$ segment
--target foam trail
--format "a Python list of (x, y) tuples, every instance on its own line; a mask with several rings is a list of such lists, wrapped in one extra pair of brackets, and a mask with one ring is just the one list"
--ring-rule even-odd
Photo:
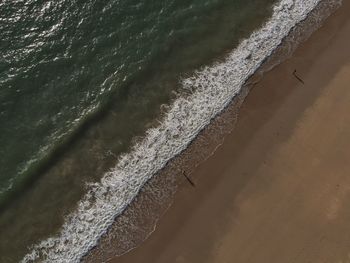
[(47, 239), (34, 246), (31, 251), (23, 258), (21, 262), (32, 262), (36, 261), (47, 262), (78, 262), (98, 241), (115, 219), (137, 195), (140, 189), (154, 174), (165, 166), (170, 159), (182, 152), (203, 128), (208, 125), (213, 118), (225, 108), (239, 91), (245, 82), (258, 68), (263, 62), (281, 43), (283, 39), (297, 23), (305, 19), (321, 0), (281, 0), (274, 6), (272, 18), (243, 42), (228, 55), (225, 61), (204, 68), (196, 72), (192, 77), (182, 80), (183, 87), (194, 92), (186, 98), (182, 97), (175, 100), (164, 117), (159, 127), (148, 130), (144, 139), (133, 147), (130, 153), (121, 156), (113, 169), (104, 175), (100, 182), (89, 186), (89, 190), (85, 197), (79, 202), (77, 210), (66, 218), (64, 225), (58, 235)]

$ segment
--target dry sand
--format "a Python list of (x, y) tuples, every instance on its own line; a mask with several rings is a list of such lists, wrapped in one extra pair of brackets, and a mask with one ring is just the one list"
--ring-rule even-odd
[[(125, 255), (110, 261), (117, 263), (205, 263), (209, 262), (228, 263), (302, 263), (313, 262), (341, 263), (350, 262), (350, 1), (345, 0), (342, 8), (326, 21), (325, 25), (305, 43), (301, 45), (292, 57), (265, 75), (263, 79), (250, 93), (242, 107), (237, 127), (225, 140), (223, 145), (205, 162), (201, 164), (191, 176), (196, 183), (196, 189), (186, 184), (178, 191), (173, 205), (160, 221), (154, 233), (140, 247)], [(292, 74), (295, 68), (306, 85), (301, 84)]]

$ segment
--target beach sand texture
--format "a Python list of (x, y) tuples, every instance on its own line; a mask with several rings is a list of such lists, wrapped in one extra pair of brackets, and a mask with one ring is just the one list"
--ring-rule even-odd
[[(185, 182), (176, 195), (174, 203), (160, 221), (154, 233), (138, 248), (123, 256), (112, 259), (113, 263), (198, 263), (295, 263), (322, 262), (333, 263), (350, 262), (350, 38), (350, 2), (345, 0), (342, 7), (326, 21), (325, 25), (297, 49), (292, 57), (266, 74), (250, 93), (242, 106), (236, 128), (210, 158), (199, 166), (191, 177), (196, 184), (195, 188)], [(296, 68), (299, 77), (304, 81), (304, 85), (292, 74)]]

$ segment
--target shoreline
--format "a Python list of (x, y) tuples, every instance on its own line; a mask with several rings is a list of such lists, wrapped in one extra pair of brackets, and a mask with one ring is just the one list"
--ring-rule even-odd
[[(77, 213), (71, 215), (68, 219), (70, 219), (65, 223), (62, 233), (61, 231), (62, 238), (58, 236), (44, 241), (39, 244), (35, 246), (33, 252), (26, 256), (25, 260), (32, 260), (32, 257), (36, 257), (39, 256), (35, 253), (46, 254), (50, 258), (55, 258), (60, 257), (51, 253), (53, 248), (57, 247), (62, 254), (63, 258), (68, 257), (73, 260), (81, 255), (82, 251), (86, 249), (86, 245), (90, 247), (90, 248), (94, 246), (93, 242), (95, 237), (101, 234), (102, 229), (111, 224), (111, 213), (119, 215), (120, 209), (124, 210), (125, 206), (125, 200), (129, 200), (130, 196), (135, 196), (135, 191), (140, 191), (136, 186), (142, 184), (143, 180), (147, 179), (148, 173), (148, 169), (154, 172), (160, 164), (154, 164), (155, 167), (146, 167), (146, 172), (145, 176), (141, 178), (137, 178), (139, 171), (132, 170), (135, 174), (130, 180), (126, 180), (125, 176), (130, 175), (129, 170), (133, 168), (134, 165), (138, 164), (140, 152), (143, 150), (150, 153), (150, 155), (143, 155), (147, 157), (147, 158), (141, 162), (147, 161), (147, 159), (157, 159), (157, 153), (154, 157), (152, 152), (153, 144), (157, 145), (162, 142), (165, 138), (156, 139), (153, 143), (152, 141), (156, 136), (157, 131), (164, 132), (166, 136), (174, 137), (175, 143), (185, 138), (177, 138), (170, 129), (163, 130), (161, 129), (168, 127), (166, 122), (169, 122), (169, 118), (175, 113), (171, 112), (165, 119), (165, 120), (161, 127), (150, 131), (148, 135), (145, 140), (145, 145), (141, 144), (135, 146), (135, 155), (128, 156), (132, 158), (128, 160), (127, 155), (123, 156), (120, 160), (114, 171), (112, 171), (104, 176), (100, 184), (96, 184), (92, 185), (91, 189), (86, 197), (79, 204)], [(173, 111), (176, 111), (177, 106), (179, 107), (179, 111), (176, 113), (184, 114), (184, 117), (187, 117), (186, 108), (187, 106), (178, 106), (183, 103), (188, 104), (188, 102), (185, 98), (175, 102), (180, 103), (174, 106)], [(204, 77), (202, 81), (206, 79), (206, 71), (210, 70), (210, 73), (218, 69), (217, 66), (220, 67), (220, 63), (219, 65), (214, 65), (214, 67), (207, 67), (202, 71), (196, 77), (200, 82), (200, 76)], [(130, 184), (135, 186), (135, 187), (122, 195), (124, 200), (120, 200), (118, 193), (112, 193), (116, 190), (123, 189)], [(181, 126), (175, 128), (175, 130), (180, 127), (185, 129), (184, 135), (186, 138), (184, 144), (193, 137), (190, 136), (186, 137), (186, 134), (192, 127), (188, 127), (179, 125)], [(300, 15), (294, 14), (301, 7), (300, 5), (295, 7), (296, 11), (292, 6), (293, 14), (297, 16), (296, 20), (304, 16), (308, 12), (304, 11)], [(191, 78), (184, 81), (184, 85), (195, 85), (199, 85), (192, 82), (197, 80), (195, 78)], [(162, 147), (165, 152), (167, 152), (167, 147), (171, 146), (175, 147), (176, 152), (178, 147), (182, 151), (183, 146), (176, 145), (163, 145)], [(72, 236), (76, 236), (74, 243), (76, 244), (76, 248), (71, 247), (67, 245), (71, 242)], [(82, 232), (82, 235), (90, 233), (89, 236), (92, 236), (94, 238), (87, 240), (82, 238), (85, 238), (78, 233)], [(277, 28), (279, 36), (274, 36), (277, 40), (281, 37), (281, 33), (284, 29)], [(216, 111), (219, 105), (211, 105), (211, 110)], [(92, 223), (97, 229), (85, 229)], [(221, 96), (216, 95), (219, 100), (223, 98), (225, 93), (220, 95)], [(251, 69), (252, 71), (251, 65), (245, 69), (248, 70), (247, 75)], [(146, 147), (149, 143), (152, 147), (151, 151)], [(258, 44), (259, 46), (259, 40), (257, 44), (253, 41), (254, 43), (253, 45), (255, 49)], [(256, 65), (260, 65), (258, 62), (262, 55), (260, 55), (260, 58), (254, 58), (257, 59)], [(200, 102), (207, 97), (202, 98), (197, 97)], [(202, 126), (198, 127), (194, 126), (194, 129), (202, 129)], [(126, 186), (124, 183), (125, 179), (128, 183)], [(199, 117), (198, 112), (197, 110), (195, 115)], [(94, 203), (90, 203), (90, 200), (94, 200)], [(288, 24), (284, 26), (288, 29)], [(150, 166), (150, 161), (149, 163), (145, 166)], [(101, 219), (103, 220), (103, 222), (97, 221)], [(200, 125), (206, 125), (205, 122)], [(74, 231), (75, 228), (80, 231)], [(266, 49), (263, 54), (267, 53)], [(195, 110), (195, 108), (192, 108), (191, 111)], [(237, 84), (234, 80), (233, 84)], [(103, 211), (103, 215), (99, 213)], [(242, 56), (242, 53), (237, 57)], [(194, 123), (190, 123), (189, 122), (190, 126)], [(196, 106), (201, 107), (200, 104)], [(211, 111), (209, 115), (213, 114)], [(172, 117), (171, 119), (173, 122), (174, 120)], [(75, 250), (75, 252), (71, 251), (73, 249)], [(136, 148), (141, 148), (141, 150), (137, 149)], [(165, 156), (160, 158), (166, 158)], [(160, 195), (157, 192), (156, 195)], [(98, 198), (95, 199), (96, 195)], [(255, 35), (257, 38), (257, 33)], [(250, 56), (249, 60), (252, 58)], [(246, 62), (242, 64), (247, 64)], [(218, 91), (213, 92), (217, 93)], [(310, 6), (307, 8), (311, 8)], [(289, 7), (285, 9), (291, 8)], [(226, 100), (230, 98), (228, 97)], [(170, 176), (170, 180), (172, 180)], [(196, 98), (195, 96), (192, 97)], [(34, 250), (39, 249), (36, 251)], [(243, 69), (244, 72), (244, 66)]]
[[(198, 135), (184, 152), (174, 158), (158, 173), (145, 184), (138, 195), (118, 218), (100, 240), (98, 245), (89, 252), (84, 258), (84, 262), (104, 261), (117, 256), (122, 256), (137, 248), (155, 231), (158, 222), (166, 211), (171, 207), (178, 188), (182, 188), (184, 184), (188, 184), (188, 182), (182, 174), (184, 170), (189, 176), (220, 147), (226, 137), (234, 130), (241, 106), (251, 89), (260, 81), (264, 74), (290, 57), (298, 46), (311, 36), (337, 8), (337, 4), (334, 3), (330, 5), (323, 0), (308, 16), (305, 20), (295, 26), (284, 40), (282, 44), (267, 58), (259, 68), (247, 81), (238, 94), (222, 112), (202, 131)], [(200, 182), (201, 178), (196, 179)]]
[[(292, 57), (266, 74), (263, 78), (249, 94), (241, 109), (237, 125), (233, 133), (226, 137), (223, 145), (206, 161), (198, 167), (192, 177), (198, 184), (194, 190), (185, 183), (176, 194), (174, 204), (161, 220), (152, 236), (135, 250), (111, 261), (120, 263), (143, 262), (226, 262), (225, 254), (229, 259), (230, 253), (228, 245), (239, 243), (238, 238), (249, 239), (244, 231), (248, 229), (249, 223), (266, 236), (275, 239), (267, 234), (253, 217), (263, 217), (266, 226), (268, 218), (282, 227), (281, 223), (306, 223), (300, 222), (288, 221), (285, 213), (279, 222), (265, 211), (267, 204), (277, 219), (279, 210), (273, 205), (274, 199), (265, 199), (282, 195), (281, 190), (288, 192), (290, 183), (294, 188), (300, 187), (302, 172), (297, 178), (298, 184), (293, 183), (293, 177), (288, 174), (279, 179), (278, 172), (284, 174), (286, 167), (293, 170), (293, 164), (301, 161), (294, 154), (298, 154), (298, 148), (303, 146), (300, 142), (294, 146), (288, 143), (300, 127), (308, 127), (313, 120), (308, 122), (303, 119), (308, 114), (317, 108), (318, 100), (326, 100), (325, 95), (320, 93), (326, 89), (330, 93), (329, 84), (342, 66), (350, 60), (348, 56), (339, 54), (348, 37), (341, 33), (349, 22), (345, 12), (350, 10), (349, 4), (344, 2), (342, 7), (308, 40), (300, 46)], [(292, 164), (275, 161), (276, 153), (287, 143)], [(299, 189), (300, 193), (295, 198), (292, 208), (297, 209), (302, 197), (312, 197), (317, 193), (307, 194)], [(241, 229), (236, 226), (241, 210), (250, 210), (244, 215), (249, 222), (239, 221), (247, 227)], [(300, 249), (291, 262), (302, 262), (307, 251)], [(302, 85), (291, 75), (295, 67), (307, 85)], [(249, 259), (254, 262), (258, 262), (256, 257), (243, 252), (239, 262)], [(266, 253), (260, 239), (260, 254), (276, 260), (278, 256)], [(334, 247), (334, 243), (327, 243), (327, 237), (321, 237), (320, 245)], [(316, 139), (323, 146), (322, 134), (328, 133), (321, 130)], [(348, 255), (344, 254), (328, 262), (345, 259)], [(306, 160), (303, 166), (297, 168), (310, 169)], [(263, 197), (262, 206), (257, 206), (259, 197)], [(233, 207), (226, 207), (229, 200), (234, 202)], [(284, 197), (287, 201), (294, 198), (290, 195)], [(275, 81), (286, 85), (279, 88)], [(309, 178), (308, 182), (314, 183), (315, 178)], [(310, 220), (314, 218), (305, 216), (304, 220)], [(231, 236), (226, 234), (227, 230), (232, 231)], [(270, 247), (266, 244), (268, 252), (272, 253)], [(265, 262), (288, 262), (283, 260)], [(267, 191), (274, 186), (274, 192)], [(226, 198), (234, 194), (234, 199)], [(224, 215), (223, 219), (218, 219), (219, 215)], [(281, 245), (282, 252), (287, 249)], [(244, 152), (243, 156), (239, 156), (239, 152)], [(284, 167), (275, 167), (282, 163)], [(334, 218), (334, 213), (327, 217)], [(255, 232), (250, 236), (258, 236)], [(325, 66), (325, 61), (331, 65)], [(293, 240), (299, 240), (295, 235)], [(278, 247), (279, 242), (273, 244)], [(306, 242), (316, 241), (312, 239)], [(343, 247), (344, 251), (349, 249)], [(303, 158), (308, 159), (304, 154)]]

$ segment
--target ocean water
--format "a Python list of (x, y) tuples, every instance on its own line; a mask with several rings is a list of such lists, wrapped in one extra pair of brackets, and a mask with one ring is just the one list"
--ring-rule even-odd
[(182, 152), (195, 137), (236, 95), (245, 81), (273, 51), (292, 28), (317, 6), (319, 0), (245, 0), (199, 0), (183, 1), (177, 0), (155, 1), (134, 0), (122, 1), (37, 1), (7, 1), (0, 3), (0, 163), (0, 262), (17, 262), (23, 258), (23, 262), (41, 261), (54, 262), (76, 262), (96, 244), (101, 236), (137, 194), (144, 183), (173, 157)]

